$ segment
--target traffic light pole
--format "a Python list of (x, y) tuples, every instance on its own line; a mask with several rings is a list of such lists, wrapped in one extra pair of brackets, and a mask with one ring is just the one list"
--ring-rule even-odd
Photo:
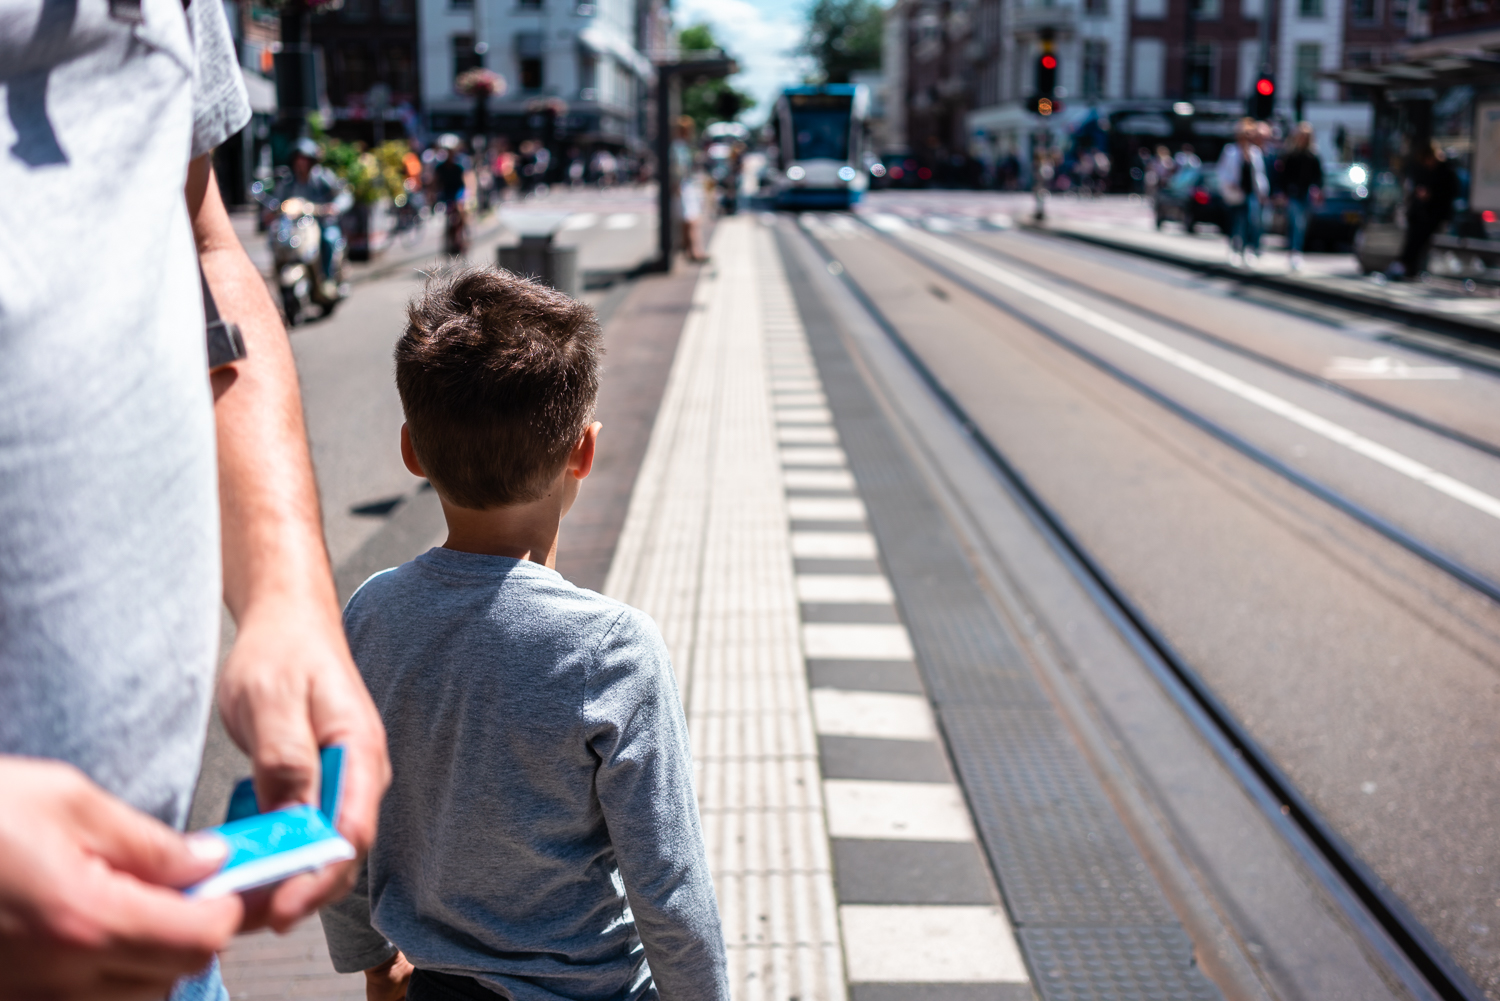
[(1261, 0), (1262, 8), (1258, 34), (1259, 46), (1259, 74), (1261, 78), (1270, 78), (1274, 80), (1275, 68), (1272, 63), (1271, 39), (1272, 33), (1272, 25), (1276, 9), (1276, 0)]

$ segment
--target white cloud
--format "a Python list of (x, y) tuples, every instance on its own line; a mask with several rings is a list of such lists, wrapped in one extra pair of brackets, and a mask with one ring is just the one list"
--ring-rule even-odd
[(751, 122), (763, 121), (781, 88), (800, 83), (810, 68), (809, 60), (794, 53), (804, 32), (802, 0), (678, 0), (673, 6), (674, 23), (681, 29), (696, 23), (709, 23), (716, 39), (738, 62), (742, 71), (731, 80), (736, 87), (752, 95), (758, 104), (746, 117)]

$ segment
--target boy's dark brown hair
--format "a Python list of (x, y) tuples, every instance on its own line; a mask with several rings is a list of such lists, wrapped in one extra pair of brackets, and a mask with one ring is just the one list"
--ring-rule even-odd
[(539, 499), (593, 417), (599, 375), (600, 331), (593, 309), (551, 288), (495, 268), (468, 268), (434, 276), (408, 307), (408, 324), (395, 349), (396, 381), (414, 450), (429, 479), (451, 504), (482, 510)]

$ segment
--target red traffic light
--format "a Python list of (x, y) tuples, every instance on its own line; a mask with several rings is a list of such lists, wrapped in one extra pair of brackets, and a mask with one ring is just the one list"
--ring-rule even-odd
[(1262, 96), (1266, 97), (1273, 96), (1275, 89), (1275, 85), (1273, 80), (1268, 77), (1261, 77), (1256, 81), (1255, 88), (1257, 93)]
[(1040, 65), (1044, 68), (1050, 70), (1056, 69), (1057, 65), (1057, 60), (1055, 56), (1051, 54), (1045, 54), (1041, 56)]

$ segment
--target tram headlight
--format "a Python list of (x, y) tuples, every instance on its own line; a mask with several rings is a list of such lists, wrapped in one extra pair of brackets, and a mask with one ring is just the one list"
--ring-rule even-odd
[(838, 170), (838, 177), (843, 181), (848, 182), (852, 181), (856, 175), (855, 169), (851, 166), (845, 165)]
[(806, 172), (804, 168), (797, 165), (793, 165), (787, 169), (786, 174), (787, 178), (793, 181), (800, 181), (806, 176)]

